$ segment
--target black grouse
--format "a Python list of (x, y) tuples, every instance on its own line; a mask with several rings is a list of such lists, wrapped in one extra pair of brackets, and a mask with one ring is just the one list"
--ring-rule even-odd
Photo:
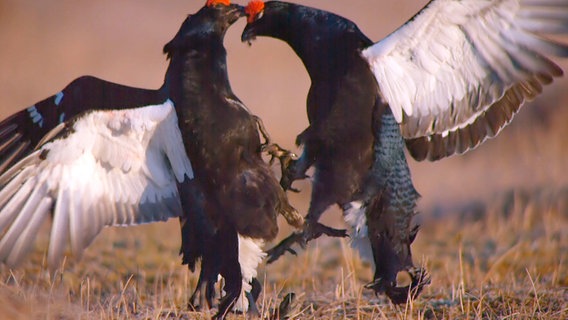
[[(568, 56), (568, 46), (543, 38), (542, 33), (568, 33), (568, 2), (552, 0), (534, 1), (515, 0), (503, 1), (432, 1), (404, 25), (380, 42), (374, 43), (360, 31), (355, 23), (332, 13), (300, 5), (277, 1), (262, 2), (254, 0), (247, 7), (248, 22), (241, 39), (249, 42), (257, 36), (267, 36), (283, 40), (289, 44), (302, 61), (310, 76), (311, 84), (307, 99), (309, 127), (298, 136), (296, 142), (304, 147), (302, 155), (291, 162), (281, 181), (282, 187), (289, 188), (294, 180), (303, 179), (308, 168), (315, 167), (311, 200), (303, 232), (291, 235), (270, 251), (272, 261), (285, 253), (294, 242), (304, 243), (322, 234), (314, 226), (324, 211), (333, 204), (338, 204), (344, 211), (344, 218), (351, 227), (351, 239), (364, 258), (372, 253), (375, 265), (374, 281), (367, 286), (379, 293), (385, 293), (395, 303), (405, 303), (409, 294), (415, 297), (430, 280), (422, 268), (413, 267), (410, 247), (418, 231), (411, 223), (419, 195), (413, 185), (404, 152), (405, 147), (416, 160), (436, 160), (474, 148), (488, 138), (496, 135), (512, 118), (524, 102), (538, 95), (546, 84), (562, 74), (562, 70), (544, 55)], [(411, 276), (411, 281), (399, 282), (396, 276), (405, 272)]]
[(276, 216), (280, 212), (292, 225), (301, 226), (303, 219), (291, 206), (270, 168), (261, 157), (261, 151), (268, 147), (261, 143), (258, 131), (261, 124), (232, 92), (228, 79), (223, 41), (226, 30), (244, 14), (243, 8), (226, 0), (209, 0), (203, 8), (187, 18), (174, 38), (163, 48), (170, 61), (163, 86), (156, 91), (123, 86), (92, 77), (82, 77), (72, 82), (61, 92), (9, 117), (0, 123), (0, 250), (0, 261), (16, 266), (30, 250), (39, 227), (50, 215), (53, 219), (47, 261), (51, 269), (58, 268), (69, 240), (73, 254), (79, 255), (105, 226), (142, 224), (179, 216), (181, 222), (183, 262), (194, 270), (197, 261), (201, 260), (200, 284), (193, 296), (201, 292), (201, 286), (208, 287), (207, 302), (212, 305), (213, 287), (220, 274), (225, 280), (224, 290), (226, 294), (220, 302), (216, 318), (223, 318), (242, 296), (241, 309), (255, 311), (254, 298), (250, 293), (257, 266), (265, 255), (260, 248), (264, 240), (273, 239), (277, 232)]

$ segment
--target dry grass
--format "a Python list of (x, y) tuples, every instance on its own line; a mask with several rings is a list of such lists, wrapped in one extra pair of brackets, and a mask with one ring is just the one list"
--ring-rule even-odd
[[(326, 319), (479, 319), (498, 318), (531, 319), (556, 319), (568, 317), (568, 189), (555, 190), (510, 191), (487, 203), (465, 206), (458, 214), (442, 217), (424, 217), (423, 228), (415, 245), (416, 260), (426, 265), (432, 274), (433, 281), (420, 298), (405, 306), (395, 307), (383, 297), (376, 297), (362, 286), (372, 278), (371, 270), (356, 257), (345, 240), (321, 239), (297, 257), (290, 256), (262, 269), (260, 277), (264, 282), (264, 290), (258, 305), (267, 315), (278, 305), (285, 294), (293, 291), (296, 296), (291, 318)], [(208, 318), (212, 313), (194, 313), (187, 310), (185, 305), (197, 278), (178, 263), (178, 239), (170, 235), (178, 233), (177, 221), (171, 223), (146, 226), (132, 229), (108, 229), (103, 233), (80, 261), (71, 258), (62, 272), (50, 280), (46, 270), (39, 267), (42, 263), (42, 253), (39, 249), (23, 268), (13, 271), (3, 268), (0, 273), (0, 314), (9, 319), (39, 318), (44, 319), (181, 319)]]

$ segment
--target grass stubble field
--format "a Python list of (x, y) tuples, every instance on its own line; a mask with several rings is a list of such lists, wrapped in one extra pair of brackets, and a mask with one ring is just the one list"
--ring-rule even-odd
[[(568, 317), (568, 270), (566, 261), (568, 250), (568, 188), (551, 190), (511, 190), (496, 197), (494, 201), (473, 204), (444, 218), (422, 217), (423, 227), (414, 247), (415, 259), (426, 266), (432, 275), (432, 283), (419, 298), (404, 306), (395, 307), (382, 297), (376, 297), (362, 286), (373, 278), (370, 267), (361, 262), (350, 248), (347, 240), (318, 240), (297, 257), (289, 256), (271, 265), (260, 268), (259, 276), (264, 285), (258, 308), (266, 315), (271, 314), (287, 293), (294, 292), (296, 297), (289, 317), (293, 319), (560, 319)], [(125, 229), (106, 229), (80, 260), (69, 259), (62, 274), (50, 279), (46, 270), (41, 267), (43, 256), (40, 249), (18, 270), (0, 269), (0, 314), (6, 319), (208, 319), (212, 312), (191, 312), (185, 307), (192, 289), (196, 283), (196, 275), (179, 265), (177, 236), (178, 228), (176, 222)], [(47, 241), (47, 232), (43, 232), (39, 239)], [(233, 315), (237, 320), (244, 316)]]
[[(568, 103), (567, 80), (561, 79), (540, 98), (527, 105), (504, 132), (473, 152), (434, 163), (419, 163), (409, 160), (417, 188), (423, 196), (416, 221), (423, 226), (413, 247), (415, 262), (426, 265), (433, 280), (419, 298), (405, 306), (395, 307), (384, 297), (377, 297), (362, 286), (372, 279), (372, 271), (351, 249), (347, 240), (319, 238), (296, 257), (287, 256), (273, 264), (260, 267), (259, 278), (264, 284), (259, 309), (267, 316), (290, 291), (296, 295), (289, 317), (298, 319), (568, 319), (568, 174), (566, 167), (568, 152)], [(178, 12), (193, 12), (203, 4), (199, 1), (174, 1), (165, 8), (151, 1), (100, 2), (91, 4), (69, 2), (48, 6), (26, 1), (0, 1), (0, 38), (4, 46), (0, 51), (0, 94), (3, 98), (0, 118), (58, 91), (74, 77), (88, 73), (121, 83), (150, 87), (159, 86), (165, 62), (158, 49), (174, 34), (182, 18)], [(42, 264), (48, 236), (48, 224), (38, 236), (37, 249), (16, 271), (0, 265), (0, 319), (208, 319), (213, 312), (188, 312), (186, 304), (198, 277), (179, 264), (179, 223), (173, 221), (131, 228), (107, 228), (80, 258), (72, 257), (66, 261), (63, 271), (51, 279)], [(242, 25), (238, 23), (227, 37), (231, 79), (236, 93), (263, 118), (278, 142), (292, 149), (294, 137), (306, 124), (303, 108), (308, 84), (307, 75), (288, 48), (263, 38), (251, 49), (237, 42)], [(370, 23), (369, 11), (347, 5), (342, 1), (327, 1), (319, 6), (347, 15), (358, 22), (363, 30), (384, 29), (382, 34), (372, 34), (374, 39), (379, 39), (415, 12), (425, 1), (403, 2), (384, 0), (389, 9), (374, 13), (383, 24)], [(303, 213), (307, 208), (309, 184), (303, 182), (301, 195), (291, 194), (292, 201)], [(323, 222), (342, 227), (338, 211), (330, 210)], [(284, 237), (290, 230), (283, 227), (278, 237)], [(309, 5), (318, 5), (317, 1), (301, 1)], [(143, 71), (137, 65), (148, 60)], [(568, 62), (560, 61), (566, 71)], [(151, 13), (156, 19), (147, 21)], [(138, 27), (129, 29), (131, 22)], [(136, 47), (140, 43), (149, 47)]]

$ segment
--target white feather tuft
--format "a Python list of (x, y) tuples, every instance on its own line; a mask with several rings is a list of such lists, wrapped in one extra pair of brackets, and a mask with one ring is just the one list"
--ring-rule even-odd
[(263, 250), (264, 241), (259, 239), (254, 239), (238, 235), (239, 245), (239, 262), (243, 279), (242, 292), (234, 307), (235, 310), (242, 312), (247, 312), (249, 305), (248, 299), (246, 298), (245, 293), (250, 292), (252, 288), (251, 283), (252, 279), (257, 276), (257, 270), (258, 266), (266, 256), (266, 254)]
[(357, 250), (362, 260), (370, 263), (374, 263), (372, 250), (369, 238), (368, 237), (368, 230), (366, 216), (365, 212), (366, 208), (361, 201), (354, 201), (349, 203), (344, 210), (344, 221), (350, 226), (349, 232), (351, 247)]

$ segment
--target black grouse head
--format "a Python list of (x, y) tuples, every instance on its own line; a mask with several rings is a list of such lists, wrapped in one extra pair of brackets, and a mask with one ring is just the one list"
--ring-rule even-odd
[(289, 29), (284, 26), (290, 23), (289, 18), (295, 10), (296, 5), (290, 3), (275, 1), (264, 2), (260, 0), (251, 0), (245, 9), (247, 17), (247, 24), (242, 34), (241, 40), (244, 42), (250, 42), (256, 38), (256, 36), (268, 36), (278, 38), (282, 38), (278, 33)]
[(222, 44), (222, 40), (228, 28), (240, 18), (245, 15), (244, 7), (236, 4), (231, 4), (229, 0), (208, 0), (203, 8), (194, 14), (188, 16), (173, 39), (165, 45), (163, 50), (170, 59), (175, 52), (189, 50), (211, 40), (219, 40)]
[[(267, 36), (283, 40), (296, 49), (307, 46), (321, 50), (326, 48), (320, 46), (332, 46), (328, 49), (336, 48), (339, 44), (345, 48), (369, 46), (373, 42), (362, 34), (355, 23), (343, 17), (330, 12), (311, 7), (280, 1), (272, 1), (264, 2), (260, 0), (251, 0), (245, 9), (247, 17), (247, 24), (241, 36), (241, 41), (250, 43), (258, 36)], [(313, 44), (316, 40), (321, 44)]]

